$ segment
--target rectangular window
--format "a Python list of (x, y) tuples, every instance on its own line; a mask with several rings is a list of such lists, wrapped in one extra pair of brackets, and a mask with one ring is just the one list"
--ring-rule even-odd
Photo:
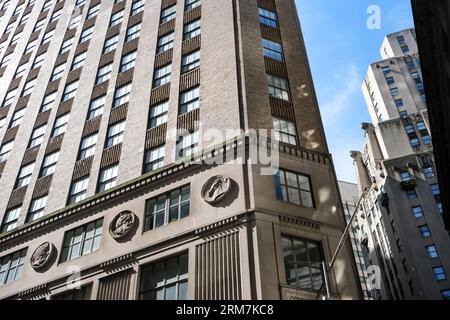
[(44, 12), (49, 9), (52, 5), (53, 4), (53, 0), (46, 0), (42, 8), (42, 12)]
[(191, 53), (187, 54), (182, 57), (182, 74), (193, 70), (199, 67), (200, 65), (200, 50), (198, 50)]
[(189, 112), (198, 108), (199, 106), (199, 91), (200, 89), (201, 88), (197, 87), (190, 90), (181, 93), (180, 96), (180, 114), (183, 114)]
[(446, 276), (444, 269), (442, 266), (438, 266), (438, 267), (433, 268), (433, 272), (436, 280), (439, 281), (445, 280), (447, 279)]
[(64, 133), (65, 133), (67, 125), (70, 115), (70, 113), (67, 113), (63, 115), (56, 118), (51, 137), (55, 137)]
[(45, 44), (49, 42), (50, 42), (55, 32), (55, 29), (51, 30), (45, 33), (42, 40), (41, 44)]
[(47, 125), (45, 124), (34, 129), (32, 133), (31, 138), (29, 143), (28, 148), (32, 148), (41, 144), (43, 140), (45, 134), (46, 128)]
[(118, 41), (119, 36), (117, 35), (116, 35), (107, 39), (104, 44), (103, 50), (103, 54), (105, 54), (116, 49)]
[(31, 94), (34, 88), (36, 81), (37, 77), (26, 82), (23, 88), (22, 92), (21, 97), (27, 96), (27, 95)]
[(66, 40), (62, 43), (59, 54), (62, 54), (66, 52), (70, 51), (71, 48), (73, 44), (74, 40), (73, 36), (72, 38)]
[(102, 96), (91, 100), (89, 107), (87, 119), (88, 120), (92, 119), (99, 116), (103, 114), (104, 106), (106, 98), (106, 94)]
[(49, 175), (54, 174), (59, 157), (59, 151), (52, 153), (45, 156), (43, 162), (40, 174), (40, 177), (44, 177)]
[(419, 121), (418, 123), (417, 121), (417, 127), (419, 131), (424, 131), (428, 132), (427, 129), (427, 128), (424, 122), (423, 121)]
[(416, 86), (417, 90), (418, 90), (420, 95), (425, 95), (425, 93), (424, 84), (422, 83), (417, 83)]
[(29, 164), (26, 165), (21, 167), (15, 186), (15, 189), (17, 189), (25, 186), (29, 184), (34, 168), (35, 164), (33, 161), (33, 163)]
[(178, 159), (185, 157), (191, 156), (199, 150), (199, 133), (200, 132), (196, 131), (195, 132), (186, 134), (187, 135), (181, 136), (180, 136), (177, 142), (176, 146), (177, 152), (176, 154)]
[(108, 129), (107, 134), (106, 148), (108, 148), (118, 144), (122, 142), (125, 126), (126, 121), (122, 121), (120, 122), (110, 126)]
[(400, 172), (400, 175), (401, 181), (408, 181), (412, 179), (411, 174), (407, 171), (404, 171)]
[(35, 40), (34, 40), (28, 43), (25, 49), (24, 54), (24, 55), (28, 53), (32, 52), (32, 50), (36, 47), (37, 43), (37, 39)]
[(323, 279), (322, 267), (323, 255), (320, 242), (308, 240), (286, 235), (282, 235), (282, 245), (287, 285), (303, 289), (318, 291), (322, 288), (324, 280)]
[(21, 209), (21, 207), (15, 207), (17, 208), (8, 209), (6, 212), (3, 220), (1, 232), (3, 233), (6, 232), (13, 230), (17, 228), (17, 222), (20, 215)]
[(412, 212), (414, 217), (415, 218), (417, 219), (423, 217), (423, 211), (421, 206), (417, 206), (412, 208)]
[(115, 13), (111, 15), (109, 27), (111, 27), (120, 24), (122, 21), (124, 13), (124, 10), (122, 10), (120, 11)]
[(202, 20), (198, 19), (194, 21), (185, 25), (184, 28), (183, 36), (183, 40), (188, 40), (197, 36), (201, 34), (201, 21)]
[(129, 102), (131, 89), (131, 83), (130, 83), (118, 88), (116, 88), (114, 96), (113, 107), (114, 108), (120, 106)]
[(122, 59), (121, 59), (119, 72), (121, 73), (126, 71), (135, 67), (135, 64), (137, 51), (136, 50), (132, 52), (127, 54), (124, 56), (122, 56)]
[(415, 82), (416, 84), (418, 83), (422, 83), (421, 77), (420, 76), (418, 72), (416, 71), (414, 72), (413, 72), (410, 74), (412, 78)]
[(17, 126), (21, 124), (25, 113), (26, 112), (26, 108), (22, 108), (21, 110), (15, 111), (12, 117), (9, 128), (12, 128)]
[(41, 66), (43, 63), (45, 59), (46, 55), (46, 53), (42, 53), (42, 54), (36, 56), (32, 66), (32, 69), (35, 69)]
[(163, 167), (164, 165), (165, 149), (165, 144), (161, 145), (146, 151), (145, 153), (144, 166), (144, 173), (147, 173), (158, 169)]
[(118, 164), (108, 168), (106, 168), (100, 171), (98, 186), (98, 192), (103, 192), (115, 187), (117, 182), (118, 168), (119, 168)]
[(80, 146), (80, 148), (78, 160), (83, 160), (94, 155), (95, 151), (96, 144), (98, 139), (98, 132), (94, 134), (90, 135), (82, 139)]
[(50, 80), (50, 81), (54, 81), (62, 77), (65, 69), (65, 63), (63, 63), (59, 65), (54, 67)]
[(274, 28), (278, 28), (278, 22), (277, 13), (260, 7), (258, 8), (259, 12), (259, 20), (261, 24)]
[(57, 11), (52, 13), (49, 23), (51, 23), (57, 20), (58, 20), (62, 13), (62, 9), (61, 9)]
[(97, 85), (106, 81), (110, 79), (112, 71), (112, 63), (100, 67), (99, 69), (98, 69), (96, 78), (95, 85)]
[(62, 102), (66, 101), (74, 97), (76, 94), (77, 89), (78, 85), (78, 80), (75, 81), (70, 83), (66, 85), (64, 90), (62, 98)]
[(287, 80), (283, 78), (279, 78), (279, 77), (268, 74), (267, 73), (268, 89), (269, 95), (273, 97), (287, 101), (290, 101), (289, 94), (289, 89)]
[(396, 86), (395, 88), (390, 88), (391, 95), (394, 97), (395, 96), (399, 95), (399, 90)]
[(24, 72), (25, 72), (27, 68), (27, 64), (25, 63), (17, 67), (16, 71), (14, 75), (14, 79), (17, 78), (22, 77)]
[(20, 279), (25, 261), (27, 249), (26, 248), (21, 250), (0, 258), (0, 285), (7, 284)]
[(394, 101), (397, 108), (404, 106), (403, 100), (401, 99), (397, 99)]
[(153, 87), (155, 88), (163, 85), (170, 82), (171, 78), (171, 64), (169, 64), (162, 67), (158, 68), (154, 71), (154, 76)]
[(12, 57), (12, 53), (9, 54), (4, 56), (2, 60), (1, 59), (0, 68), (3, 67), (7, 66), (8, 62), (10, 61)]
[(149, 120), (149, 128), (153, 128), (163, 124), (167, 122), (168, 107), (169, 103), (170, 102), (166, 101), (159, 104), (150, 107)]
[(81, 201), (85, 199), (86, 197), (87, 188), (88, 188), (89, 177), (84, 177), (84, 178), (74, 181), (71, 186), (69, 196), (69, 204), (76, 203)]
[(24, 14), (20, 20), (19, 26), (25, 24), (29, 19), (31, 14), (29, 12), (28, 14)]
[(20, 40), (22, 34), (21, 32), (16, 34), (12, 37), (10, 44), (9, 45), (9, 46), (13, 46), (14, 45)]
[(14, 141), (10, 141), (8, 142), (7, 142), (2, 145), (1, 144), (0, 153), (0, 162), (6, 161), (9, 157), (11, 151), (13, 147)]
[(7, 93), (4, 99), (2, 106), (3, 107), (12, 103), (13, 99), (14, 100), (17, 93), (18, 88), (16, 88), (7, 92)]
[(102, 232), (103, 218), (102, 218), (87, 224), (71, 230), (65, 233), (62, 250), (61, 251), (61, 262), (69, 261), (92, 252), (97, 251), (100, 247), (101, 238)]
[(201, 0), (186, 0), (185, 3), (185, 11), (188, 11), (193, 9), (201, 5)]
[(279, 200), (312, 208), (314, 207), (310, 177), (305, 175), (288, 171), (283, 169), (279, 169), (279, 173), (275, 177), (276, 193), (278, 201)]
[(81, 287), (82, 288), (78, 289), (70, 290), (70, 291), (59, 294), (52, 297), (52, 300), (91, 300), (92, 286), (92, 284)]
[(27, 222), (34, 221), (44, 216), (44, 212), (47, 201), (47, 196), (46, 196), (35, 199), (32, 199), (27, 218)]
[(91, 39), (93, 32), (94, 27), (90, 27), (87, 29), (83, 30), (80, 36), (79, 44), (80, 42), (80, 44), (87, 41)]
[(434, 197), (436, 197), (440, 195), (440, 189), (438, 184), (432, 184), (431, 186), (430, 184), (431, 191)]
[(42, 20), (37, 21), (34, 27), (33, 32), (35, 32), (40, 30), (44, 27), (46, 20), (44, 19), (40, 19)]
[(175, 257), (146, 266), (143, 267), (141, 271), (141, 278), (139, 292), (139, 300), (186, 300), (188, 296), (188, 254), (183, 254), (183, 255)]
[(282, 45), (281, 43), (273, 41), (263, 38), (262, 41), (263, 48), (263, 52), (264, 56), (278, 61), (284, 61), (284, 57)]
[(420, 142), (419, 142), (418, 138), (411, 138), (410, 141), (412, 147), (415, 148), (420, 146)]
[(434, 171), (433, 167), (429, 166), (428, 167), (424, 167), (423, 170), (424, 176), (428, 178), (433, 177), (434, 177)]
[(86, 20), (88, 20), (98, 15), (100, 8), (100, 3), (98, 4), (93, 6), (89, 8), (89, 9), (86, 16)]
[(126, 37), (125, 42), (129, 42), (139, 37), (140, 36), (141, 24), (142, 23), (139, 23), (132, 26), (128, 27), (126, 34)]
[(278, 141), (289, 144), (293, 145), (297, 145), (297, 141), (296, 130), (295, 124), (292, 122), (276, 118), (272, 118), (274, 132), (275, 138)]
[(390, 85), (391, 85), (395, 83), (394, 77), (387, 77), (386, 80), (387, 84)]
[(44, 112), (53, 108), (56, 97), (56, 92), (57, 94), (56, 90), (55, 92), (45, 95), (41, 104), (40, 113)]
[(439, 258), (439, 255), (435, 246), (436, 245), (425, 246), (428, 256), (433, 259)]
[(87, 55), (87, 51), (85, 51), (75, 56), (72, 62), (71, 69), (72, 70), (74, 70), (82, 67), (83, 66)]
[(138, 14), (138, 13), (143, 11), (145, 6), (145, 0), (134, 0), (131, 7), (131, 14), (129, 15), (134, 15)]
[(427, 135), (423, 135), (425, 136), (422, 136), (423, 141), (425, 145), (430, 145), (432, 144), (432, 140), (431, 136)]
[(407, 124), (409, 125), (405, 125), (405, 127), (406, 133), (411, 134), (411, 133), (415, 133), (414, 126), (411, 124)]
[(158, 54), (166, 51), (173, 48), (174, 35), (174, 31), (170, 33), (165, 35), (163, 35), (158, 38), (157, 51)]
[(176, 18), (176, 5), (173, 5), (161, 11), (160, 25), (161, 24), (162, 24), (172, 20)]
[(144, 231), (152, 230), (165, 225), (171, 222), (176, 221), (188, 216), (190, 212), (190, 186), (187, 185), (150, 199), (146, 201), (145, 208), (144, 227)]

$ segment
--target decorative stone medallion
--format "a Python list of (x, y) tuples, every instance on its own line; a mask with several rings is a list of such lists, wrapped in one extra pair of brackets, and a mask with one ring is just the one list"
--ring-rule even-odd
[(33, 253), (30, 259), (30, 262), (33, 268), (33, 269), (37, 270), (41, 269), (48, 264), (48, 263), (52, 257), (53, 253), (55, 250), (53, 245), (49, 242), (45, 242), (36, 248), (36, 249)]
[(216, 175), (218, 176), (211, 177), (204, 185), (201, 192), (202, 197), (204, 201), (210, 204), (216, 204), (224, 199), (230, 193), (232, 185), (232, 180), (228, 177), (220, 175)]
[(132, 230), (135, 225), (136, 221), (136, 217), (133, 212), (129, 211), (123, 211), (116, 216), (110, 224), (109, 231), (112, 237), (117, 240), (121, 239), (127, 236)]

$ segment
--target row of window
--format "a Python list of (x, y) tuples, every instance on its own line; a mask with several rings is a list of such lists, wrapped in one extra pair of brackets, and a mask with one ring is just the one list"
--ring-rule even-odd
[[(281, 240), (287, 285), (297, 288), (314, 291), (321, 290), (324, 280), (322, 270), (323, 250), (320, 242), (300, 238), (283, 234)], [(167, 259), (158, 261), (142, 267), (140, 274), (139, 299), (144, 300), (166, 300), (187, 299), (188, 271), (188, 254), (183, 254)], [(63, 242), (60, 261), (68, 261), (95, 251), (99, 249), (102, 232), (103, 218), (66, 232)], [(16, 280), (20, 279), (27, 251), (23, 249), (0, 259), (0, 285), (10, 283)], [(55, 296), (54, 299), (59, 300), (90, 299), (91, 289), (89, 285), (83, 287), (78, 291), (71, 291)]]
[[(146, 211), (144, 225), (144, 230), (150, 230), (173, 221), (178, 220), (189, 215), (189, 187), (184, 187), (179, 189), (152, 199), (146, 203)], [(281, 168), (275, 177), (276, 195), (278, 200), (311, 208), (315, 206), (310, 177), (302, 174), (282, 169)], [(101, 170), (98, 181), (97, 192), (102, 192), (110, 189), (116, 186), (118, 171), (118, 164)], [(75, 203), (86, 199), (89, 177), (84, 178), (74, 181), (71, 186), (68, 199), (68, 203)], [(32, 200), (27, 217), (27, 222), (33, 221), (43, 216), (45, 207), (47, 202), (47, 196), (43, 196)], [(20, 206), (8, 210), (5, 214), (1, 231), (6, 232), (15, 229), (21, 212)], [(164, 155), (164, 148), (159, 146), (156, 150), (152, 149), (146, 155), (145, 166), (150, 170), (160, 166), (159, 162), (163, 161)], [(41, 176), (53, 174), (59, 157), (59, 151), (45, 156), (41, 172)], [(17, 183), (21, 186), (25, 186), (29, 183), (34, 167), (34, 163), (21, 168)], [(189, 140), (184, 146), (192, 148), (193, 141)], [(89, 148), (84, 148), (84, 152), (88, 152)]]

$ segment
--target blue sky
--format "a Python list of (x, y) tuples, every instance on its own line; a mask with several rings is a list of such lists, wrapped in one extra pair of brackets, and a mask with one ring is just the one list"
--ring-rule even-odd
[[(301, 23), (323, 120), (329, 147), (335, 163), (338, 179), (356, 182), (349, 150), (363, 150), (363, 132), (360, 128), (361, 122), (367, 122), (371, 120), (360, 88), (369, 64), (381, 60), (379, 50), (385, 35), (402, 29), (413, 27), (413, 20), (411, 11), (410, 0), (295, 0)], [(381, 29), (370, 30), (366, 25), (368, 17), (367, 8), (372, 5), (378, 5), (381, 10)]]

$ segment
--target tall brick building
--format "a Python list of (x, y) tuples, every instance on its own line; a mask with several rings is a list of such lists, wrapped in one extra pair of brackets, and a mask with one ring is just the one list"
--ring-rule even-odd
[[(292, 0), (145, 0), (5, 1), (0, 2), (0, 82), (0, 220), (0, 298), (17, 299), (317, 299), (325, 291), (321, 261), (330, 261), (345, 226), (333, 165), (327, 148), (295, 6)], [(360, 296), (348, 242), (328, 276), (334, 298), (353, 299)], [(270, 169), (272, 165), (250, 157), (250, 150), (259, 144), (261, 149), (279, 156), (280, 171)], [(273, 129), (275, 139), (266, 144), (251, 133), (253, 129)], [(209, 159), (227, 154), (225, 163), (210, 163)]]

